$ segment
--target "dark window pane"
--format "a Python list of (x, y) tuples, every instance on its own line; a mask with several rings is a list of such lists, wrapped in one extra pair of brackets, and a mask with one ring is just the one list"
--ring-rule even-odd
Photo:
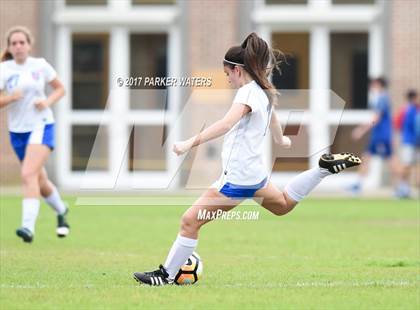
[(129, 150), (129, 171), (161, 171), (166, 170), (166, 152), (163, 147), (166, 140), (166, 126), (137, 125), (132, 128), (130, 137)]
[(362, 51), (355, 51), (352, 56), (353, 70), (352, 83), (352, 87), (351, 91), (353, 107), (351, 108), (358, 109), (362, 109), (366, 108), (368, 89), (367, 91), (368, 77), (368, 60), (367, 49)]
[(134, 91), (130, 92), (130, 107), (133, 109), (166, 109), (167, 105), (166, 86), (151, 86), (151, 83), (146, 84), (145, 78), (163, 78), (167, 76), (167, 34), (132, 34), (130, 38), (130, 69), (132, 77), (140, 77), (144, 79), (140, 86), (132, 87), (132, 89), (146, 89), (150, 91)]
[(286, 149), (278, 145), (272, 139), (272, 156), (276, 158), (274, 164), (273, 168), (273, 172), (294, 171), (298, 171), (307, 170), (309, 167), (309, 141), (307, 127), (302, 125), (289, 125), (284, 129), (284, 134), (291, 138), (293, 147), (289, 149)]
[(176, 3), (176, 0), (132, 0), (132, 4), (135, 5), (171, 5)]
[[(280, 108), (287, 109), (304, 109), (308, 108), (309, 102), (309, 93), (307, 90), (309, 87), (309, 33), (274, 33), (272, 36), (272, 41), (273, 47), (283, 52), (286, 58), (280, 66), (281, 74), (276, 69), (273, 73), (272, 80), (277, 89), (279, 89), (282, 95), (280, 98)], [(283, 91), (285, 90), (295, 90), (293, 91)]]
[(279, 89), (298, 89), (298, 83), (299, 59), (291, 56), (287, 56), (287, 64), (286, 62), (280, 67), (280, 71), (275, 69), (272, 80), (274, 85)]
[[(351, 152), (358, 155), (362, 155), (365, 149), (369, 139), (369, 135), (365, 135), (362, 139), (356, 142), (353, 141), (351, 135), (352, 131), (357, 125), (340, 125), (337, 129), (335, 137), (331, 136), (331, 141), (334, 141), (331, 147), (331, 153), (349, 152), (349, 145), (351, 145)], [(335, 130), (334, 126), (329, 128), (332, 135)], [(348, 171), (357, 171), (357, 167), (352, 168)]]
[(272, 40), (273, 47), (283, 52), (286, 57), (286, 61), (283, 61), (280, 67), (281, 71), (281, 75), (276, 71), (273, 75), (273, 84), (279, 89), (308, 89), (309, 81), (309, 33), (273, 33)]
[(99, 125), (74, 125), (72, 128), (72, 171), (98, 170), (107, 170), (108, 164), (108, 135), (107, 128), (101, 128), (98, 135)]
[(108, 96), (108, 35), (100, 34), (74, 34), (73, 38), (72, 71), (73, 75), (72, 88), (72, 103), (73, 109), (104, 109)]
[(76, 73), (85, 73), (102, 72), (104, 65), (104, 54), (103, 43), (102, 41), (79, 37), (75, 37), (73, 43), (73, 71)]
[(287, 4), (288, 5), (303, 4), (307, 4), (307, 0), (266, 0), (266, 4), (269, 5), (283, 5)]
[[(346, 109), (366, 109), (367, 105), (368, 68), (368, 35), (365, 33), (331, 33), (331, 87), (334, 92), (346, 102)], [(332, 105), (333, 109), (338, 107)]]
[(73, 82), (73, 89), (75, 89), (78, 91), (73, 91), (73, 102), (77, 103), (77, 105), (73, 105), (74, 109), (80, 108), (81, 109), (97, 109), (98, 107), (97, 103), (98, 99), (98, 93), (103, 93), (103, 83), (99, 82), (94, 82), (87, 81), (85, 82)]
[(83, 5), (87, 6), (94, 5), (107, 5), (107, 0), (65, 0), (65, 4), (70, 6), (73, 5)]
[(370, 5), (375, 3), (375, 0), (332, 0), (332, 4), (337, 5), (344, 4), (346, 5), (351, 4), (349, 5), (356, 4), (368, 4)]

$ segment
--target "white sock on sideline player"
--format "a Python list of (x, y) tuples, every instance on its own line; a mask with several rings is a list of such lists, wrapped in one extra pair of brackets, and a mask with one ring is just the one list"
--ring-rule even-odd
[(51, 208), (55, 210), (58, 215), (63, 215), (66, 211), (67, 209), (63, 201), (62, 200), (60, 195), (56, 188), (54, 188), (52, 192), (49, 196), (44, 198), (46, 202)]
[(22, 227), (29, 229), (33, 234), (35, 231), (35, 225), (38, 214), (39, 213), (40, 203), (39, 199), (33, 198), (26, 198), (22, 200)]

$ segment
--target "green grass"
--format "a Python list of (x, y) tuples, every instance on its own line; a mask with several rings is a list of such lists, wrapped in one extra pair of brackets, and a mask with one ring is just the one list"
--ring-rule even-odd
[[(1, 197), (0, 244), (1, 248), (0, 291), (0, 309), (110, 309), (173, 308), (188, 309), (207, 308), (218, 309), (222, 308), (343, 309), (420, 309), (420, 233), (418, 201), (400, 202), (389, 200), (324, 200), (310, 199), (303, 202), (289, 215), (277, 218), (261, 208), (259, 221), (218, 221), (205, 226), (201, 232), (198, 251), (204, 262), (204, 276), (197, 284), (186, 287), (173, 286), (156, 288), (137, 285), (131, 276), (133, 271), (150, 270), (163, 261), (177, 233), (179, 218), (187, 206), (72, 206), (70, 216), (71, 234), (66, 240), (55, 237), (55, 215), (43, 204), (37, 224), (37, 231), (34, 243), (25, 245), (13, 232), (20, 223), (20, 199), (16, 197)], [(260, 210), (255, 206), (239, 206), (244, 210)], [(74, 204), (75, 198), (67, 197)]]

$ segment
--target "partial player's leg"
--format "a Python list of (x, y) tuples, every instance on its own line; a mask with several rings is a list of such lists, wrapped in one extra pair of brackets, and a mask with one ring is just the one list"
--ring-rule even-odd
[[(414, 146), (410, 145), (406, 145), (402, 144), (400, 151), (401, 152), (400, 157), (400, 165), (397, 164), (397, 156), (393, 157), (389, 164), (390, 168), (394, 175), (397, 175), (398, 183), (396, 186), (396, 197), (402, 199), (406, 198), (410, 198), (410, 175), (411, 169), (415, 163), (416, 151)], [(395, 168), (399, 165), (399, 169)]]
[(343, 170), (360, 164), (361, 162), (360, 158), (350, 153), (342, 153), (340, 154), (326, 154), (322, 155), (319, 161), (319, 166), (303, 172), (291, 179), (289, 183), (286, 186), (284, 192), (279, 191), (273, 184), (269, 183), (267, 187), (259, 190), (255, 193), (255, 200), (259, 201), (263, 207), (267, 209), (275, 215), (283, 215), (288, 213), (320, 183), (324, 177), (341, 172)]
[(259, 190), (255, 193), (254, 200), (260, 204), (263, 207), (271, 212), (275, 215), (279, 216), (284, 215), (290, 212), (298, 203), (292, 199), (288, 196), (286, 192), (283, 192), (277, 189), (277, 187), (270, 182), (269, 182), (267, 186)]
[[(152, 285), (163, 285), (173, 283), (173, 280), (180, 268), (191, 255), (197, 246), (198, 240), (198, 232), (202, 225), (209, 222), (214, 219), (214, 215), (221, 211), (228, 211), (238, 205), (243, 200), (235, 200), (227, 197), (220, 193), (215, 189), (209, 189), (185, 212), (181, 219), (180, 231), (170, 250), (164, 265), (160, 265), (158, 270), (150, 272), (138, 272), (134, 273), (134, 279), (141, 283)], [(200, 218), (203, 214), (205, 218)]]
[(43, 166), (42, 168), (39, 175), (39, 179), (40, 193), (43, 198), (49, 197), (53, 192), (54, 191), (54, 187), (52, 183), (49, 181), (47, 172)]
[(201, 227), (205, 224), (211, 221), (214, 218), (200, 218), (200, 215), (215, 214), (219, 211), (228, 211), (232, 209), (242, 202), (242, 199), (232, 199), (222, 194), (213, 187), (205, 192), (202, 196), (198, 198), (195, 202), (183, 215), (181, 219), (180, 232), (178, 233), (182, 236), (194, 239), (198, 239), (198, 232)]
[(16, 234), (26, 242), (31, 242), (33, 239), (33, 235), (35, 231), (35, 223), (38, 215), (40, 204), (39, 198), (40, 194), (40, 188), (39, 179), (41, 171), (51, 151), (47, 146), (39, 144), (31, 144), (27, 146), (21, 167), (21, 177), (23, 184), (23, 192), (24, 198), (22, 202), (22, 227), (16, 230)]
[(44, 167), (41, 170), (39, 177), (40, 190), (41, 194), (44, 198), (46, 203), (56, 212), (57, 216), (57, 227), (56, 232), (58, 237), (65, 237), (69, 234), (70, 230), (69, 229), (70, 227), (67, 222), (66, 217), (67, 212), (68, 214), (68, 209), (63, 202), (59, 193), (56, 187), (48, 178), (47, 172)]

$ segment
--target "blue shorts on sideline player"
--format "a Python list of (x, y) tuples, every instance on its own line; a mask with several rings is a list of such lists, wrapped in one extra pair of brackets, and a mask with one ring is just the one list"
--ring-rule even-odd
[(380, 158), (386, 159), (390, 158), (392, 154), (392, 148), (391, 141), (376, 141), (372, 139), (369, 143), (367, 148), (367, 152), (371, 155), (376, 155), (382, 157)]
[(48, 125), (41, 126), (30, 132), (17, 133), (15, 132), (9, 132), (11, 144), (16, 154), (20, 161), (24, 160), (27, 144), (42, 144), (48, 146), (52, 151), (55, 145), (54, 142), (54, 124), (46, 124)]

